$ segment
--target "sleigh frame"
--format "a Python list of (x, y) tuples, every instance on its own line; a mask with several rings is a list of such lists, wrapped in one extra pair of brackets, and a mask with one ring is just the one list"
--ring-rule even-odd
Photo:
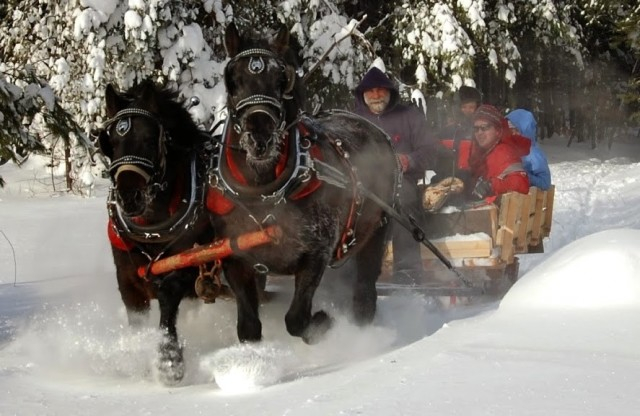
[(502, 195), (496, 203), (476, 205), (463, 210), (446, 207), (435, 213), (429, 213), (424, 229), (430, 241), (449, 259), (452, 264), (470, 284), (463, 282), (443, 266), (433, 253), (422, 245), (421, 251), (426, 277), (411, 284), (395, 281), (390, 272), (392, 263), (391, 245), (388, 247), (383, 276), (378, 284), (378, 293), (383, 294), (400, 291), (413, 291), (435, 296), (449, 296), (451, 303), (456, 303), (459, 298), (484, 297), (501, 298), (519, 277), (519, 256), (531, 253), (544, 253), (543, 240), (549, 236), (552, 228), (555, 187), (551, 186), (549, 190), (544, 191), (532, 186), (527, 194), (513, 192)]

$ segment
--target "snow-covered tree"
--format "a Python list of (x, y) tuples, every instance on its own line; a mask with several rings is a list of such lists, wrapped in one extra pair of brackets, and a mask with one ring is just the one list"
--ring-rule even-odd
[[(33, 151), (45, 151), (47, 143), (51, 144), (46, 135), (50, 135), (63, 142), (66, 159), (66, 168), (65, 177), (68, 190), (72, 187), (71, 156), (72, 143), (82, 143), (80, 151), (85, 151), (88, 146), (82, 130), (70, 113), (64, 109), (48, 84), (36, 76), (31, 69), (17, 74), (14, 67), (11, 78), (15, 83), (8, 78), (3, 72), (2, 64), (0, 67), (0, 126), (0, 161), (4, 163), (10, 159), (20, 163)], [(0, 186), (5, 184), (0, 176)]]
[(485, 59), (489, 64), (509, 85), (513, 86), (521, 67), (524, 40), (533, 39), (547, 46), (559, 46), (571, 52), (577, 60), (582, 59), (576, 29), (567, 17), (566, 8), (560, 7), (552, 0), (498, 0), (494, 1), (476, 0), (446, 0), (434, 1), (402, 0), (396, 11), (393, 30), (396, 46), (401, 47), (403, 60), (416, 63), (416, 78), (419, 85), (428, 84), (456, 91), (461, 85), (474, 85), (476, 65), (479, 59)]
[[(586, 86), (592, 60), (638, 60), (638, 6), (634, 0), (205, 0), (56, 0), (5, 0), (0, 7), (0, 109), (3, 117), (0, 156), (8, 157), (15, 146), (40, 139), (53, 155), (63, 153), (81, 167), (91, 162), (82, 148), (87, 133), (104, 120), (104, 89), (109, 82), (124, 90), (147, 77), (178, 90), (184, 99), (196, 95), (202, 102), (190, 110), (198, 122), (207, 123), (224, 111), (225, 97), (222, 75), (227, 59), (222, 45), (225, 26), (233, 20), (242, 32), (250, 31), (266, 37), (285, 23), (299, 45), (301, 66), (305, 79), (309, 106), (320, 103), (327, 107), (349, 107), (353, 100), (351, 92), (374, 60), (382, 63), (394, 78), (432, 95), (450, 93), (463, 84), (486, 83), (488, 69), (496, 80), (488, 92), (500, 89), (501, 100), (518, 100), (504, 95), (525, 92), (540, 109), (548, 105), (544, 90), (552, 84), (573, 91)], [(51, 91), (55, 111), (51, 112), (43, 95), (33, 94), (34, 84), (41, 91)], [(58, 116), (61, 126), (72, 127), (73, 120), (84, 134), (71, 134), (64, 129), (52, 129)], [(24, 108), (27, 97), (40, 105)], [(27, 68), (38, 81), (25, 80)], [(65, 135), (62, 142), (52, 132)], [(25, 124), (25, 115), (34, 121)]]
[(636, 123), (640, 123), (640, 4), (637, 4), (635, 8), (623, 18), (619, 25), (625, 42), (629, 45), (632, 64), (631, 78), (628, 83), (626, 90), (623, 95), (623, 101), (629, 106), (632, 118)]

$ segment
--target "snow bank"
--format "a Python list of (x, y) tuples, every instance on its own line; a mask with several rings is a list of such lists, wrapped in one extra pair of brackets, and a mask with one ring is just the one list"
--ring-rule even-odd
[(509, 292), (502, 301), (499, 308), (503, 312), (507, 312), (537, 309), (552, 310), (595, 310), (627, 308), (640, 310), (640, 230), (625, 229), (602, 231), (577, 240), (558, 251), (546, 261), (525, 275)]

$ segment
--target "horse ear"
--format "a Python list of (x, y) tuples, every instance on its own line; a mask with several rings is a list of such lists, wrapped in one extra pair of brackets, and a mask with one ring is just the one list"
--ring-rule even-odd
[(239, 52), (241, 40), (239, 33), (234, 23), (230, 23), (226, 28), (225, 33), (224, 43), (227, 54), (229, 58), (232, 58)]
[(120, 96), (113, 85), (109, 83), (106, 87), (105, 93), (106, 109), (107, 117), (112, 118), (119, 110), (123, 109), (126, 105), (126, 100)]
[(280, 29), (273, 42), (273, 46), (278, 54), (283, 54), (289, 47), (289, 36), (290, 36), (288, 27), (285, 25), (281, 25)]
[(158, 113), (159, 109), (157, 103), (156, 85), (150, 80), (145, 80), (140, 85), (141, 89), (140, 98), (146, 105), (149, 110), (153, 113)]

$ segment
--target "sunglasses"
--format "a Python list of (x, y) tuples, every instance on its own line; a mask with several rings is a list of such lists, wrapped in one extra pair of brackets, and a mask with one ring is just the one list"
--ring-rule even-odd
[(476, 132), (485, 132), (493, 128), (493, 125), (489, 124), (484, 124), (486, 125), (474, 125), (473, 127), (473, 131)]

